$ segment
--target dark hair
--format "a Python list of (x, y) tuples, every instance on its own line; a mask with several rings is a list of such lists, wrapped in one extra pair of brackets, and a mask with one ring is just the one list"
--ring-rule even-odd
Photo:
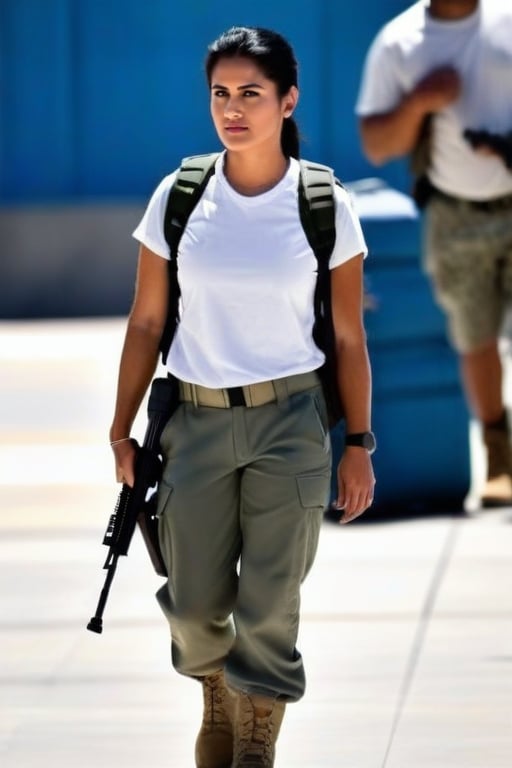
[[(221, 35), (209, 46), (205, 66), (208, 83), (211, 84), (212, 71), (219, 60), (223, 58), (233, 58), (237, 56), (253, 59), (267, 78), (271, 80), (276, 84), (278, 93), (281, 97), (287, 94), (291, 87), (298, 85), (298, 65), (292, 48), (285, 38), (279, 34), (268, 29), (257, 27), (232, 27)], [(296, 122), (292, 117), (284, 118), (281, 136), (281, 147), (285, 156), (299, 159), (299, 132)]]

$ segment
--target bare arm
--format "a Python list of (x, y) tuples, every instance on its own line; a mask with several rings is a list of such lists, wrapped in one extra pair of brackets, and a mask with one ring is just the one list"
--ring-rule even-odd
[[(128, 321), (119, 369), (114, 417), (110, 430), (110, 441), (128, 437), (139, 408), (157, 366), (159, 351), (159, 344), (166, 318), (168, 301), (168, 266), (166, 260), (141, 245), (139, 256), (134, 300)], [(130, 442), (122, 442), (114, 447), (117, 480), (133, 485), (133, 464), (134, 452)]]
[[(333, 319), (337, 349), (338, 381), (341, 399), (344, 406), (347, 433), (368, 431), (371, 427), (371, 375), (362, 313), (363, 295), (363, 256), (360, 254), (331, 271)], [(348, 522), (358, 516), (370, 505), (373, 498), (374, 476), (370, 456), (366, 450), (358, 447), (346, 447), (338, 468), (338, 491), (337, 506), (346, 510), (340, 522)]]
[(421, 80), (411, 92), (404, 96), (401, 102), (391, 111), (361, 118), (359, 125), (363, 150), (370, 161), (377, 166), (389, 160), (409, 154), (415, 146), (424, 120), (427, 116), (440, 110), (457, 99), (460, 91), (460, 79), (456, 71), (451, 68), (444, 67), (433, 71)]

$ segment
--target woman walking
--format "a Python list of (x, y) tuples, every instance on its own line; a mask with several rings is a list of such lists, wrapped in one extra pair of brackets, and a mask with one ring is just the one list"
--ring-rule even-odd
[[(224, 149), (180, 240), (178, 266), (181, 317), (166, 362), (169, 372), (180, 381), (181, 402), (162, 433), (164, 468), (158, 499), (160, 541), (169, 576), (157, 596), (170, 625), (173, 664), (178, 672), (202, 682), (205, 713), (196, 743), (197, 768), (252, 768), (274, 766), (275, 746), (286, 703), (299, 700), (306, 689), (303, 662), (297, 647), (300, 587), (313, 562), (330, 485), (331, 456), (325, 402), (317, 372), (325, 358), (312, 337), (317, 262), (302, 227), (298, 206), (299, 140), (293, 114), (298, 98), (297, 65), (292, 48), (282, 36), (266, 29), (238, 27), (228, 30), (211, 45), (205, 62), (213, 122)], [(367, 247), (345, 190), (336, 188), (336, 241), (330, 264), (339, 394), (344, 408), (348, 438), (337, 472), (341, 522), (350, 522), (372, 503), (374, 479), (370, 456), (370, 372), (362, 315), (362, 266)], [(128, 439), (135, 416), (155, 371), (168, 307), (168, 250), (163, 225), (167, 199), (178, 172), (166, 176), (155, 191), (134, 236), (140, 243), (136, 289), (121, 358), (115, 413), (110, 432), (118, 481), (133, 484), (134, 448)]]

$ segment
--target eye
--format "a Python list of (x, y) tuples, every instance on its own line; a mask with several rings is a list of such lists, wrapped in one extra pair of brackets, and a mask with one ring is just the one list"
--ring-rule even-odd
[(212, 92), (213, 96), (220, 98), (227, 96), (227, 91), (224, 89), (217, 88), (219, 89), (214, 89)]
[(257, 96), (260, 94), (256, 91), (248, 89), (243, 92), (244, 97), (252, 97)]

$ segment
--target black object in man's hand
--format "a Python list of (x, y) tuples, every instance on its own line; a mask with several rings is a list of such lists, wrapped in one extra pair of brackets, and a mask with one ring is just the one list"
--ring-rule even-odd
[(487, 147), (495, 154), (501, 157), (507, 168), (512, 170), (512, 132), (507, 134), (497, 134), (484, 130), (478, 130), (466, 129), (463, 134), (466, 139), (476, 150)]

